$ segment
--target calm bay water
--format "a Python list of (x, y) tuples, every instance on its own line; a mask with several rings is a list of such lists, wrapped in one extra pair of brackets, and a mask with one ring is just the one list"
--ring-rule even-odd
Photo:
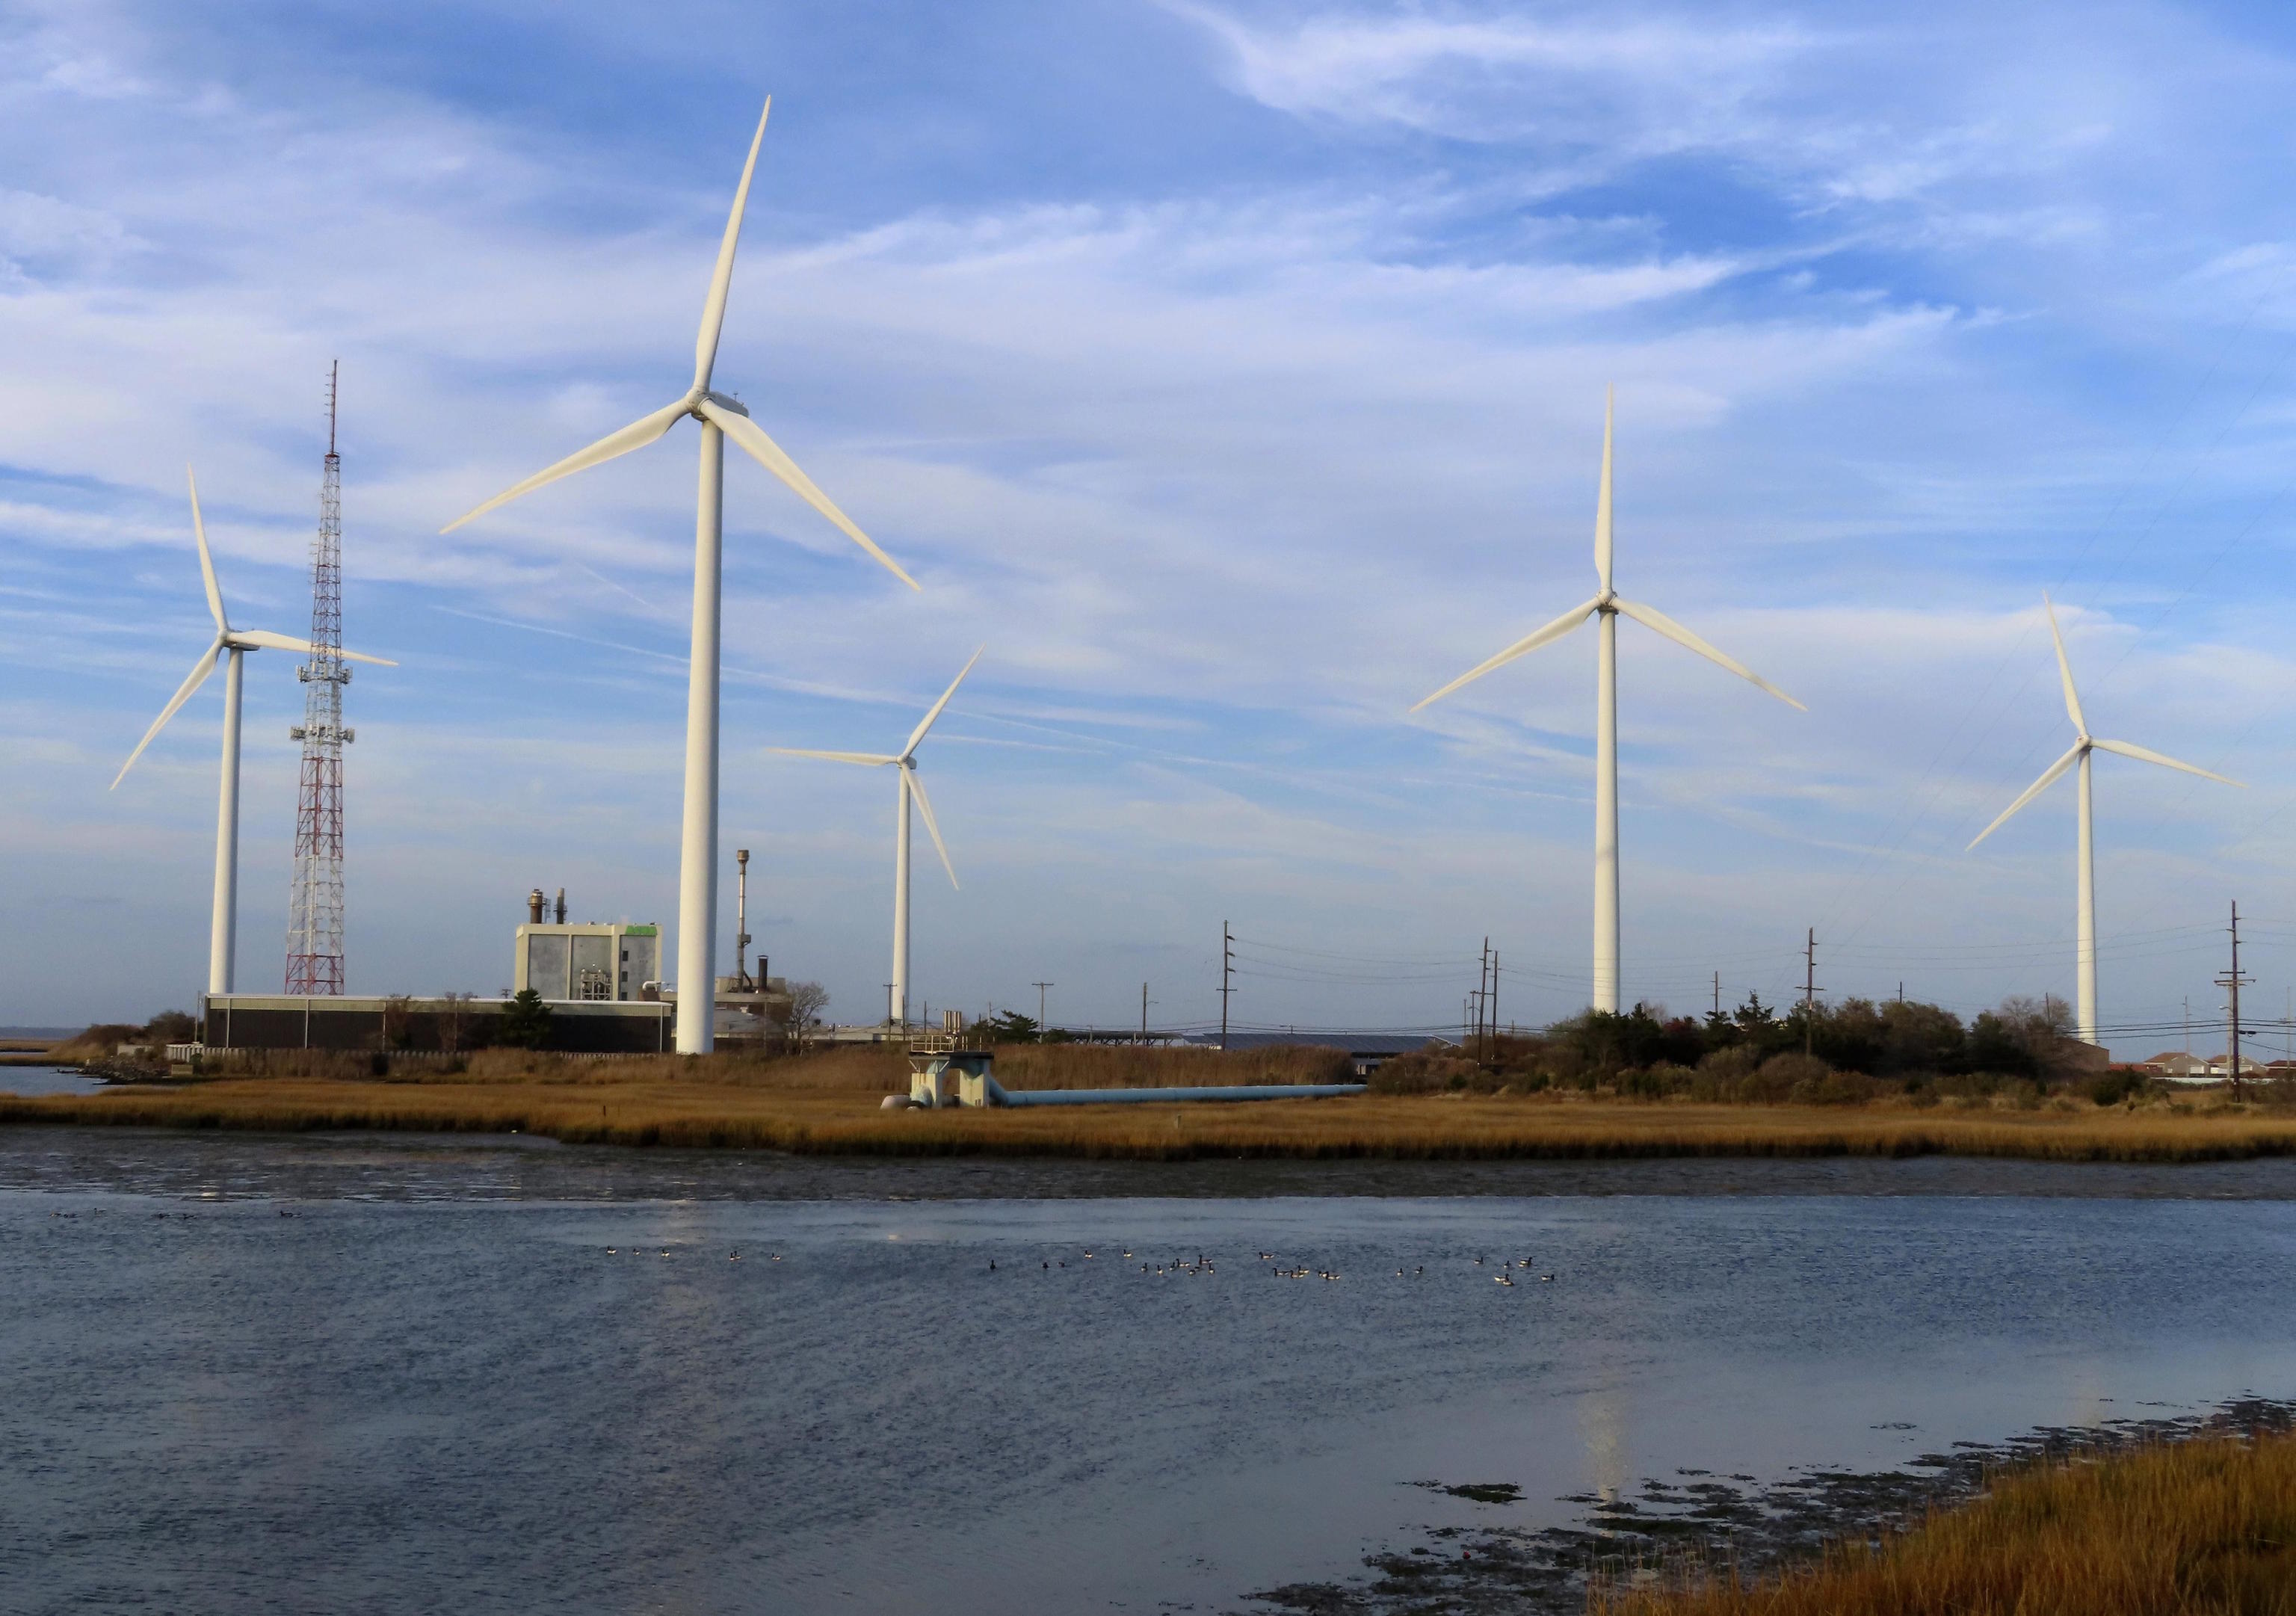
[[(909, 1612), (1243, 1610), (1256, 1588), (1347, 1576), (1365, 1552), (1447, 1523), (1567, 1519), (1561, 1496), (1694, 1468), (1774, 1477), (1801, 1464), (1892, 1464), (1952, 1442), (2296, 1390), (2296, 1163), (2130, 1172), (1959, 1164), (1678, 1164), (1608, 1169), (1161, 1169), (965, 1163), (871, 1169), (740, 1158), (561, 1150), (519, 1142), (234, 1139), (76, 1130), (0, 1132), (0, 1610)], [(1521, 1505), (1478, 1505), (1414, 1482), (1514, 1482)]]

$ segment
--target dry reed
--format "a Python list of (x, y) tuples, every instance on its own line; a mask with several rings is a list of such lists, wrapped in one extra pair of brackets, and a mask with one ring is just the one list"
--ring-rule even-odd
[(2201, 1439), (2009, 1473), (1971, 1504), (1934, 1513), (1922, 1525), (1878, 1544), (1840, 1544), (1813, 1565), (1753, 1580), (1725, 1573), (1645, 1587), (1596, 1587), (1589, 1595), (1589, 1616), (2127, 1616), (2202, 1612), (2228, 1616), (2286, 1616), (2296, 1612), (2296, 1435)]
[[(856, 1051), (777, 1062), (730, 1056), (590, 1062), (489, 1051), (461, 1073), (426, 1068), (387, 1078), (277, 1075), (114, 1088), (95, 1095), (0, 1098), (0, 1123), (70, 1123), (274, 1130), (363, 1128), (542, 1134), (571, 1142), (767, 1148), (805, 1153), (912, 1155), (995, 1154), (1165, 1160), (1222, 1157), (1447, 1160), (1962, 1155), (2065, 1161), (2174, 1162), (2296, 1154), (2296, 1120), (2226, 1110), (2212, 1112), (1651, 1104), (1551, 1095), (1450, 1098), (1369, 1095), (1328, 1100), (943, 1112), (880, 1112), (877, 1098), (900, 1084), (900, 1055)], [(1068, 1074), (1050, 1065), (1031, 1075), (1001, 1053), (999, 1070), (1022, 1081)], [(1220, 1077), (1240, 1081), (1249, 1068), (1219, 1068)]]

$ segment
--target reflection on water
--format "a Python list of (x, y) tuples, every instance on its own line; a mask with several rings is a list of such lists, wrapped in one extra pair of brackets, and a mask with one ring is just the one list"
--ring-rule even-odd
[[(0, 1129), (0, 1587), (30, 1609), (626, 1610), (937, 1612), (1241, 1608), (1250, 1589), (1347, 1574), (1367, 1551), (1427, 1525), (1565, 1519), (1561, 1496), (1692, 1468), (1774, 1477), (1800, 1464), (1894, 1464), (1951, 1441), (2295, 1388), (2296, 1204), (2006, 1196), (1700, 1194), (972, 1199), (929, 1178), (882, 1179), (938, 1200), (609, 1198), (561, 1151), (353, 1149), (349, 1162), (313, 1144)], [(1518, 1484), (1521, 1505), (1477, 1504), (1413, 1482)], [(709, 1175), (709, 1161), (620, 1158), (608, 1174)], [(1500, 1255), (1531, 1257), (1554, 1283), (1493, 1284)], [(560, 1197), (514, 1199), (501, 1185), (536, 1174)]]

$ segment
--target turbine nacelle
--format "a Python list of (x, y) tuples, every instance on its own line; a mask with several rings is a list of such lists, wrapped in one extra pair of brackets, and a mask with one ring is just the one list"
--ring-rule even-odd
[(825, 496), (766, 432), (755, 424), (742, 403), (710, 387), (733, 268), (755, 164), (771, 104), (768, 96), (750, 150), (721, 243), (697, 336), (695, 369), (690, 387), (679, 399), (634, 422), (503, 491), (445, 526), (444, 534), (543, 486), (654, 443), (682, 418), (690, 417), (714, 427), (816, 510), (867, 554), (914, 590), (921, 587)]
[(1605, 429), (1595, 542), (1595, 562), (1600, 587), (1595, 596), (1547, 623), (1414, 704), (1411, 711), (1417, 712), (1488, 673), (1568, 635), (1590, 618), (1624, 615), (1749, 682), (1798, 710), (1807, 710), (1805, 705), (1656, 609), (1618, 595), (1613, 585), (1612, 492), (1614, 390), (1606, 396)]
[(947, 689), (912, 731), (899, 753), (882, 754), (775, 747), (767, 750), (773, 754), (841, 762), (865, 767), (896, 767), (899, 771), (904, 800), (914, 802), (955, 889), (961, 890), (921, 777), (914, 753), (984, 651), (985, 645), (978, 649)]
[[(194, 475), (187, 465), (187, 480), (197, 548), (205, 595), (216, 628), (215, 636), (195, 662), (194, 667), (146, 732), (108, 789), (115, 789), (158, 734), (208, 678), (223, 654), (264, 649), (279, 649), (310, 654), (315, 649), (309, 641), (267, 631), (234, 628), (229, 623), (204, 531)], [(383, 666), (398, 666), (392, 660), (343, 650), (343, 659)]]
[(2095, 751), (2103, 751), (2245, 789), (2244, 783), (2131, 743), (2093, 736), (2089, 732), (2052, 602), (2045, 591), (2045, 611), (2050, 627), (2067, 712), (2075, 732), (2075, 743), (1967, 845), (1971, 851), (2068, 771)]

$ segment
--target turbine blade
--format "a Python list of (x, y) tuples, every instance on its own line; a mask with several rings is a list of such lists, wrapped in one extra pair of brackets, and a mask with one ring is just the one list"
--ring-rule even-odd
[[(311, 642), (267, 631), (251, 630), (233, 630), (226, 643), (247, 648), (267, 648), (308, 654), (316, 649)], [(396, 667), (400, 665), (393, 660), (345, 650), (339, 652), (341, 659), (376, 665)]]
[(2059, 667), (2067, 710), (2078, 734), (2087, 735), (2085, 719), (2079, 702), (2064, 644), (2054, 612), (2053, 604), (2045, 590), (2045, 611), (2047, 616)]
[(1617, 610), (1750, 682), (1797, 710), (1807, 711), (1806, 706), (1739, 662), (1723, 653), (1655, 608), (1620, 598), (1614, 600)]
[(748, 155), (721, 243), (698, 333), (693, 385), (696, 390), (706, 390), (710, 382), (748, 193), (770, 109), (768, 94)]
[(2209, 779), (2246, 789), (2244, 783), (2133, 744), (2116, 741), (2093, 740), (2093, 746), (2124, 756), (2193, 774)]
[(195, 476), (187, 463), (187, 479), (197, 547), (206, 595), (219, 636), (227, 635), (230, 631), (209, 551), (204, 534), (203, 521), (197, 496)]
[(267, 648), (307, 653), (316, 650), (310, 642), (266, 631), (254, 630), (234, 630), (230, 634), (226, 642), (245, 648)]
[(1971, 842), (1965, 850), (1972, 850), (2003, 824), (2020, 811), (2070, 767), (2079, 759), (2084, 746), (2078, 742), (2054, 763)]
[(721, 406), (707, 397), (694, 407), (759, 463), (772, 472), (912, 589), (920, 587), (914, 579), (852, 522), (751, 419)]
[(678, 418), (691, 412), (691, 406), (683, 398), (633, 422), (504, 491), (447, 524), (440, 533), (450, 532), (478, 517), (546, 484), (645, 446), (660, 439)]
[(946, 707), (958, 687), (985, 650), (985, 644), (973, 654), (942, 696), (933, 706), (908, 737), (901, 755), (906, 756), (912, 753)]
[(1606, 388), (1605, 426), (1595, 529), (1595, 557), (1601, 587), (1605, 595), (1612, 590), (1613, 526), (1613, 429), (1615, 385)]
[(1409, 710), (1415, 713), (1488, 673), (1567, 634), (1596, 610), (1599, 601), (1589, 601), (1562, 614), (1425, 698)]
[(912, 765), (903, 770), (904, 779), (914, 800), (922, 817), (951, 881), (953, 889), (961, 890), (947, 849), (920, 777)]
[(898, 763), (900, 759), (895, 756), (843, 751), (773, 747), (765, 749), (770, 753), (871, 766), (881, 766)]
[(215, 666), (217, 652), (225, 647), (220, 637), (204, 652), (192, 671), (147, 731), (108, 789), (115, 789), (143, 752), (169, 720), (208, 677)]

